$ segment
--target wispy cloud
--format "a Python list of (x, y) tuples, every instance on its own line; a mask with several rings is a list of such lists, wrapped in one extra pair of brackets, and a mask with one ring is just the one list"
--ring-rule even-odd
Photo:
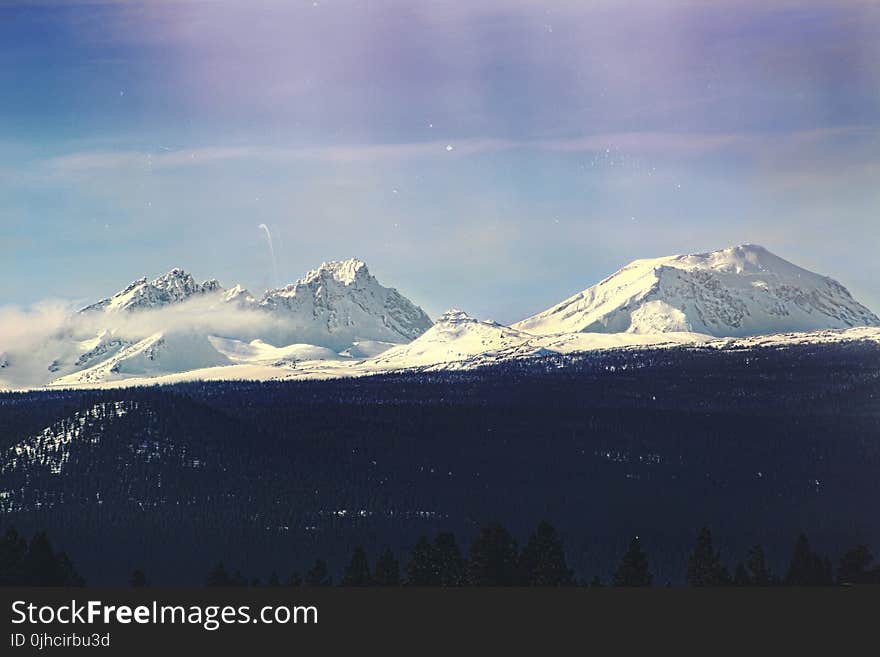
[(273, 162), (296, 161), (314, 161), (336, 163), (461, 157), (503, 151), (521, 150), (554, 153), (593, 153), (611, 150), (639, 155), (661, 155), (675, 157), (698, 156), (711, 151), (737, 150), (758, 156), (792, 152), (819, 147), (833, 140), (856, 138), (864, 140), (880, 139), (880, 128), (865, 126), (848, 126), (835, 128), (772, 133), (738, 132), (719, 133), (669, 132), (653, 131), (608, 133), (566, 138), (516, 140), (510, 139), (474, 138), (426, 141), (420, 142), (288, 147), (256, 146), (220, 146), (170, 149), (164, 148), (157, 151), (137, 150), (102, 150), (74, 152), (53, 157), (45, 162), (50, 169), (63, 172), (84, 172), (107, 169), (170, 169), (184, 167), (196, 167), (235, 160)]
[(629, 132), (591, 135), (582, 137), (524, 140), (473, 138), (400, 143), (291, 147), (247, 147), (221, 146), (152, 151), (128, 150), (84, 151), (66, 154), (51, 158), (47, 163), (51, 169), (70, 172), (122, 168), (158, 169), (199, 166), (234, 160), (280, 161), (311, 160), (330, 162), (362, 162), (424, 158), (448, 158), (511, 150), (528, 150), (563, 153), (596, 152), (612, 149), (643, 153), (694, 154), (744, 143), (755, 138), (745, 134)]

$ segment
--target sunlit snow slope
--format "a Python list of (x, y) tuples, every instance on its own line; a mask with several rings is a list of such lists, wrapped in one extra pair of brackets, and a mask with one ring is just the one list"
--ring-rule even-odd
[(608, 278), (547, 310), (513, 325), (518, 330), (542, 334), (581, 332), (616, 333), (661, 333), (673, 331), (737, 337), (777, 333), (880, 325), (880, 319), (853, 298), (841, 284), (830, 278), (812, 273), (785, 260), (756, 245), (742, 245), (715, 252), (635, 261)]

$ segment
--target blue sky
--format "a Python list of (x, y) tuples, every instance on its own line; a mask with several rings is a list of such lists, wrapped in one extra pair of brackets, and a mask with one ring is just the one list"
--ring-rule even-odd
[(392, 284), (435, 316), (451, 305), (504, 322), (518, 320), (598, 281), (633, 258), (709, 250), (743, 242), (759, 243), (809, 269), (836, 277), (873, 310), (880, 310), (880, 38), (880, 5), (850, 0), (806, 2), (578, 1), (516, 2), (298, 2), (81, 2), (3, 2), (0, 12), (0, 304), (30, 305), (46, 298), (89, 301), (111, 293), (133, 279), (181, 266), (198, 276), (260, 290), (274, 282), (261, 222), (272, 228), (282, 282), (295, 279), (324, 260), (360, 256), (384, 284)]

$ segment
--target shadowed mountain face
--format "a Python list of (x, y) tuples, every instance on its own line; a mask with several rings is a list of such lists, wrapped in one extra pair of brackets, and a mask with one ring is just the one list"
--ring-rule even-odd
[(25, 530), (46, 528), (92, 583), (119, 583), (136, 567), (147, 569), (155, 583), (199, 583), (213, 563), (221, 559), (255, 575), (304, 569), (318, 555), (340, 568), (354, 544), (364, 544), (372, 556), (390, 545), (401, 557), (421, 534), (450, 529), (467, 544), (479, 523), (498, 519), (521, 538), (543, 518), (560, 528), (574, 567), (586, 577), (614, 564), (635, 532), (648, 549), (657, 581), (679, 581), (697, 528), (710, 524), (727, 560), (741, 559), (749, 545), (762, 542), (778, 565), (786, 561), (795, 534), (806, 530), (819, 548), (833, 552), (859, 542), (878, 544), (880, 528), (872, 502), (880, 495), (880, 378), (880, 346), (872, 342), (735, 349), (678, 348), (617, 351), (517, 360), (471, 372), (439, 372), (319, 382), (189, 384), (161, 389), (34, 393), (0, 396), (0, 502), (4, 520)]

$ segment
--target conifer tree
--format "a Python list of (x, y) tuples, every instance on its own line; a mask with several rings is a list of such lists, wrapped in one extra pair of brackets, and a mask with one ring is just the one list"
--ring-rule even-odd
[(397, 586), (401, 583), (399, 563), (390, 549), (387, 549), (378, 559), (376, 563), (373, 579), (374, 584), (378, 586)]
[(730, 577), (728, 572), (721, 562), (720, 553), (714, 550), (710, 529), (704, 527), (699, 534), (693, 551), (688, 561), (687, 580), (689, 585), (697, 587), (726, 585), (730, 583)]
[(318, 558), (315, 563), (306, 575), (305, 582), (306, 586), (332, 586), (332, 578), (330, 575), (326, 562)]
[(294, 571), (288, 578), (285, 585), (289, 587), (297, 587), (302, 586), (303, 581), (301, 576), (298, 572)]
[(775, 579), (768, 566), (763, 548), (759, 545), (754, 545), (747, 554), (746, 569), (752, 585), (765, 587), (775, 584)]
[(445, 587), (464, 586), (467, 582), (467, 573), (466, 564), (453, 534), (448, 532), (441, 532), (436, 537), (434, 543), (434, 554), (439, 585)]
[(59, 572), (58, 563), (50, 542), (45, 532), (37, 532), (30, 541), (24, 560), (25, 581), (30, 586), (54, 586), (63, 585), (63, 575)]
[(840, 584), (849, 585), (868, 583), (870, 577), (869, 568), (874, 558), (869, 548), (864, 545), (859, 545), (854, 548), (846, 552), (840, 560), (838, 568), (838, 581)]
[(649, 570), (647, 555), (641, 549), (639, 537), (635, 536), (632, 540), (613, 578), (614, 587), (651, 587), (653, 577)]
[(367, 555), (362, 547), (358, 546), (354, 548), (350, 563), (345, 570), (341, 585), (351, 587), (362, 587), (371, 586), (372, 580)]
[(514, 586), (517, 582), (517, 566), (518, 558), (516, 541), (503, 526), (497, 523), (489, 523), (482, 528), (479, 535), (471, 547), (468, 569), (468, 577), (470, 584), (478, 586)]
[(218, 562), (209, 574), (206, 583), (207, 586), (213, 587), (232, 586), (233, 584), (229, 575), (224, 566), (223, 562)]
[(129, 580), (129, 585), (133, 588), (143, 588), (148, 586), (148, 582), (146, 577), (143, 571), (137, 568), (132, 574)]
[(826, 557), (822, 557), (813, 551), (806, 536), (801, 533), (796, 542), (788, 572), (784, 584), (791, 586), (827, 586), (833, 584), (833, 578), (830, 560)]
[(59, 575), (58, 586), (83, 587), (86, 585), (84, 578), (79, 575), (68, 555), (64, 551), (56, 554), (57, 571)]
[(412, 550), (410, 560), (407, 566), (407, 584), (413, 586), (438, 586), (440, 582), (436, 551), (435, 547), (428, 541), (427, 537), (421, 536)]
[(548, 522), (541, 522), (529, 538), (520, 556), (519, 564), (520, 576), (520, 583), (527, 586), (564, 586), (571, 585), (573, 580), (571, 572), (568, 567), (562, 543), (555, 529)]
[(27, 550), (27, 543), (14, 528), (8, 526), (0, 542), (0, 586), (9, 586), (20, 585), (24, 583), (24, 560)]
[(281, 584), (279, 577), (277, 573), (273, 571), (270, 575), (268, 581), (268, 586), (273, 587), (279, 587)]
[(750, 586), (753, 584), (752, 580), (744, 564), (740, 563), (736, 566), (733, 583), (737, 587)]

